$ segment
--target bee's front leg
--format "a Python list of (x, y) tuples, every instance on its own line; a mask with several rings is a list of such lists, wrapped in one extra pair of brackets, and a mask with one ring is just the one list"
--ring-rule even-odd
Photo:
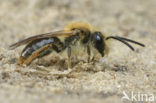
[(90, 54), (90, 48), (88, 44), (87, 48), (88, 60), (88, 64), (90, 61), (90, 56), (91, 52)]
[(68, 69), (71, 68), (71, 47), (68, 47), (67, 54), (68, 52)]

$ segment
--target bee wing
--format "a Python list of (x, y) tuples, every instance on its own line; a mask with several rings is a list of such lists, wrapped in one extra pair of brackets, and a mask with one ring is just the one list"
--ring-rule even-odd
[(77, 33), (77, 31), (66, 31), (62, 30), (62, 31), (51, 32), (49, 33), (41, 34), (33, 36), (30, 37), (23, 40), (19, 41), (18, 42), (13, 44), (9, 46), (10, 49), (14, 49), (29, 42), (35, 40), (43, 38), (52, 37), (64, 36), (68, 36), (73, 35)]

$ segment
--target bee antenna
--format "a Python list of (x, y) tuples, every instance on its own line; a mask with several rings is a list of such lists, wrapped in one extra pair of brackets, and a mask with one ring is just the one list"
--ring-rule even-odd
[(139, 45), (143, 47), (145, 47), (145, 45), (141, 43), (137, 42), (133, 40), (122, 37), (116, 36), (116, 37), (129, 42)]
[(119, 41), (123, 43), (129, 47), (133, 52), (134, 50), (134, 48), (128, 43), (122, 39), (116, 36), (110, 36), (106, 38), (106, 40), (110, 39), (114, 39)]

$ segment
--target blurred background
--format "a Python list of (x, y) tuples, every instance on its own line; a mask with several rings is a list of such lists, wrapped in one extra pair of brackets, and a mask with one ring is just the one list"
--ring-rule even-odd
[[(127, 92), (136, 91), (142, 93), (152, 93), (156, 94), (156, 87), (155, 89), (156, 81), (156, 43), (156, 0), (0, 0), (0, 103), (10, 103), (8, 102), (16, 103), (35, 103), (33, 102), (42, 103), (52, 103), (52, 101), (59, 103), (63, 102), (64, 103), (68, 103), (72, 101), (72, 103), (86, 102), (87, 103), (108, 103), (123, 103), (121, 100), (123, 90)], [(95, 63), (95, 65), (86, 64), (92, 71), (81, 71), (76, 78), (53, 78), (53, 76), (43, 76), (43, 70), (55, 70), (56, 68), (51, 66), (39, 65), (38, 62), (24, 68), (17, 65), (16, 62), (20, 52), (21, 52), (21, 48), (12, 51), (8, 50), (8, 45), (17, 42), (17, 41), (33, 35), (55, 31), (63, 29), (69, 22), (86, 22), (91, 24), (108, 35), (114, 35), (123, 36), (140, 42), (146, 44), (145, 48), (134, 46), (137, 48), (136, 52), (132, 52), (120, 43), (114, 42), (112, 49), (108, 58), (102, 58), (100, 62)], [(40, 61), (46, 64), (50, 59), (44, 59)], [(131, 103), (131, 101), (127, 101), (124, 103)]]

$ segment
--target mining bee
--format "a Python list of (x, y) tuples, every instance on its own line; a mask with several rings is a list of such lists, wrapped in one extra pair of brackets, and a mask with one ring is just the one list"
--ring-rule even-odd
[(130, 42), (141, 46), (144, 47), (145, 45), (141, 43), (123, 37), (115, 36), (107, 36), (107, 37), (101, 32), (93, 28), (90, 24), (81, 22), (73, 22), (75, 23), (70, 23), (66, 26), (64, 30), (37, 35), (27, 38), (16, 43), (10, 46), (11, 49), (13, 49), (17, 47), (22, 45), (27, 44), (26, 46), (21, 53), (21, 54), (18, 60), (18, 64), (21, 65), (27, 65), (31, 63), (34, 59), (42, 57), (47, 55), (53, 52), (53, 51), (57, 53), (61, 53), (65, 52), (68, 58), (68, 68), (71, 68), (71, 56), (77, 55), (81, 55), (87, 53), (88, 55), (88, 62), (90, 62), (92, 56), (92, 58), (93, 58), (100, 54), (100, 57), (102, 57), (107, 54), (108, 54), (109, 50), (109, 48), (107, 44), (107, 41), (110, 39), (114, 39), (119, 41), (123, 43), (129, 47), (133, 52), (134, 50), (134, 48), (127, 42)]

